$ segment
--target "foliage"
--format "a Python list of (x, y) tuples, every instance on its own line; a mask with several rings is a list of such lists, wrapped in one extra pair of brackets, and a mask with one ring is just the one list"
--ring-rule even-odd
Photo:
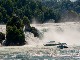
[(24, 25), (28, 25), (30, 28), (30, 22), (28, 18), (29, 17), (24, 16), (23, 19), (23, 21)]
[(51, 19), (55, 20), (55, 21), (60, 19), (61, 13), (61, 11), (73, 9), (73, 10), (77, 11), (79, 10), (79, 6), (77, 8), (77, 10), (74, 9), (76, 9), (74, 5), (74, 4), (78, 4), (75, 6), (79, 5), (80, 4), (77, 2), (74, 3), (68, 0), (59, 0), (61, 1), (53, 0), (48, 0), (50, 1), (43, 0), (45, 1), (41, 0), (0, 0), (0, 16), (1, 20), (0, 18), (0, 23), (8, 23), (6, 22), (10, 19), (8, 18), (11, 18), (13, 14), (15, 14), (20, 17), (20, 18), (22, 21), (24, 16), (25, 16), (30, 20), (30, 24), (32, 22), (32, 18), (36, 18), (38, 22), (43, 23)]
[(7, 30), (6, 37), (6, 45), (5, 43), (6, 46), (13, 45), (24, 45), (25, 43), (25, 38), (23, 30), (23, 24), (18, 16), (13, 16), (11, 20), (9, 20), (9, 22), (7, 24), (6, 29), (7, 27), (6, 32)]

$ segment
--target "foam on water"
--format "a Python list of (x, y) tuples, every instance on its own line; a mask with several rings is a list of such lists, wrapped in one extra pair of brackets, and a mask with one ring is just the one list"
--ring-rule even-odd
[[(66, 43), (69, 45), (80, 45), (79, 41), (80, 43), (80, 22), (67, 22), (65, 23), (51, 23), (37, 24), (31, 24), (31, 26), (33, 26), (39, 30), (41, 34), (41, 38), (33, 37), (35, 36), (31, 33), (27, 32), (25, 32), (25, 37), (27, 38), (25, 38), (28, 43), (28, 44), (33, 46), (34, 45), (41, 45), (45, 44), (49, 41), (53, 41), (57, 42)], [(6, 34), (6, 25), (0, 25), (0, 31)]]
[[(53, 23), (37, 24), (31, 24), (31, 26), (33, 26), (37, 28), (41, 33), (41, 39), (36, 37), (33, 37), (35, 36), (31, 33), (27, 32), (25, 32), (26, 41), (29, 43), (27, 45), (21, 46), (14, 46), (4, 47), (0, 47), (0, 60), (80, 60), (80, 44), (79, 45), (80, 39), (79, 41), (80, 37), (80, 23), (78, 22), (68, 22), (66, 23)], [(69, 48), (65, 49), (60, 49), (55, 46), (50, 46), (52, 47), (48, 46), (42, 46), (43, 44), (47, 44), (45, 43), (49, 41), (53, 41), (58, 42), (68, 43), (66, 44), (71, 45), (73, 46), (71, 48), (69, 45)], [(74, 44), (76, 46), (74, 47), (73, 47)], [(77, 46), (78, 44), (79, 46)]]
[(34, 40), (35, 44), (37, 44), (37, 42), (41, 44), (43, 44), (49, 41), (54, 41), (58, 42), (67, 43), (69, 45), (80, 45), (79, 41), (80, 43), (80, 23), (78, 22), (68, 22), (64, 23), (51, 23), (37, 24), (31, 24), (31, 26), (33, 26), (37, 28), (43, 35), (42, 39), (35, 38), (33, 37), (32, 39), (31, 34), (28, 42), (32, 40)]
[[(0, 50), (0, 59), (5, 60), (19, 60), (17, 59), (22, 60), (46, 60), (44, 59), (51, 60), (65, 60), (63, 59), (68, 60), (72, 60), (70, 59), (75, 60), (79, 60), (80, 58), (80, 46), (79, 48), (75, 47), (73, 47), (66, 49), (61, 49), (63, 50), (58, 49), (55, 47), (39, 47), (41, 46), (35, 47), (29, 47), (25, 46), (27, 47), (21, 46), (23, 47), (19, 46), (13, 47), (15, 46), (11, 47), (1, 47)], [(75, 48), (76, 48), (76, 49), (75, 50)]]

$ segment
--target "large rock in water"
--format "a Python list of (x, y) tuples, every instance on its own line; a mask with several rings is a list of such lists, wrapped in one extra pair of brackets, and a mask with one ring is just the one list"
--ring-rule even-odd
[(25, 31), (30, 32), (34, 34), (34, 37), (39, 37), (39, 35), (38, 30), (34, 27), (33, 27), (29, 26), (31, 27), (25, 26)]
[(5, 34), (1, 32), (0, 33), (0, 42), (1, 44), (4, 39), (5, 41)]
[(38, 31), (35, 27), (31, 27), (31, 31), (34, 35), (34, 37), (39, 37), (39, 35)]

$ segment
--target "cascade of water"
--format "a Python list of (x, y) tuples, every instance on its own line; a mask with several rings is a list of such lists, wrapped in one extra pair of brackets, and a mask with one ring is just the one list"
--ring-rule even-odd
[(79, 45), (80, 39), (79, 41), (80, 37), (80, 33), (79, 35), (80, 31), (80, 23), (71, 23), (67, 22), (69, 23), (54, 23), (38, 24), (31, 24), (31, 26), (33, 26), (37, 28), (41, 33), (42, 37), (42, 39), (36, 37), (35, 38), (33, 34), (29, 32), (25, 32), (25, 37), (27, 38), (25, 38), (28, 43), (27, 47), (26, 45), (24, 46), (15, 46), (17, 47), (13, 46), (5, 47), (0, 47), (0, 59), (3, 60), (14, 60), (12, 59), (17, 60), (80, 60), (80, 48), (79, 46), (73, 47), (73, 46), (66, 49), (59, 49), (55, 47), (57, 46), (48, 46), (50, 47), (46, 46), (40, 46), (49, 41), (62, 42), (69, 44), (67, 45), (72, 45), (76, 44), (74, 45)]
[(49, 41), (53, 41), (57, 42), (66, 43), (69, 45), (80, 45), (79, 41), (80, 43), (80, 23), (78, 22), (67, 22), (65, 23), (52, 23), (38, 24), (31, 24), (31, 26), (33, 26), (37, 28), (42, 34), (43, 35), (42, 39), (40, 39), (36, 37), (32, 36), (34, 35), (30, 33), (28, 35), (26, 32), (25, 36), (26, 34), (26, 39), (28, 42), (28, 43), (32, 45), (33, 43), (35, 45), (40, 44), (38, 45), (43, 44)]
[[(80, 23), (78, 22), (67, 22), (65, 23), (51, 23), (37, 24), (31, 24), (31, 26), (35, 27), (39, 30), (40, 36), (40, 38), (34, 37), (34, 35), (32, 33), (26, 32), (25, 35), (26, 38), (25, 38), (29, 45), (42, 45), (47, 43), (45, 42), (52, 41), (64, 43), (67, 43), (69, 45), (80, 45), (79, 41), (80, 43)], [(4, 33), (6, 33), (6, 25), (1, 25), (0, 28), (1, 26), (0, 30)]]

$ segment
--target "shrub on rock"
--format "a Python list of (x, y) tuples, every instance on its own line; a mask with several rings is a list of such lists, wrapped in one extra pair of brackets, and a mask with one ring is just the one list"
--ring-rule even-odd
[(25, 31), (26, 31), (30, 32), (34, 34), (34, 37), (39, 37), (39, 35), (38, 31), (35, 27), (31, 27), (30, 24), (30, 19), (29, 21), (28, 17), (24, 16), (23, 18), (23, 22), (25, 26)]

